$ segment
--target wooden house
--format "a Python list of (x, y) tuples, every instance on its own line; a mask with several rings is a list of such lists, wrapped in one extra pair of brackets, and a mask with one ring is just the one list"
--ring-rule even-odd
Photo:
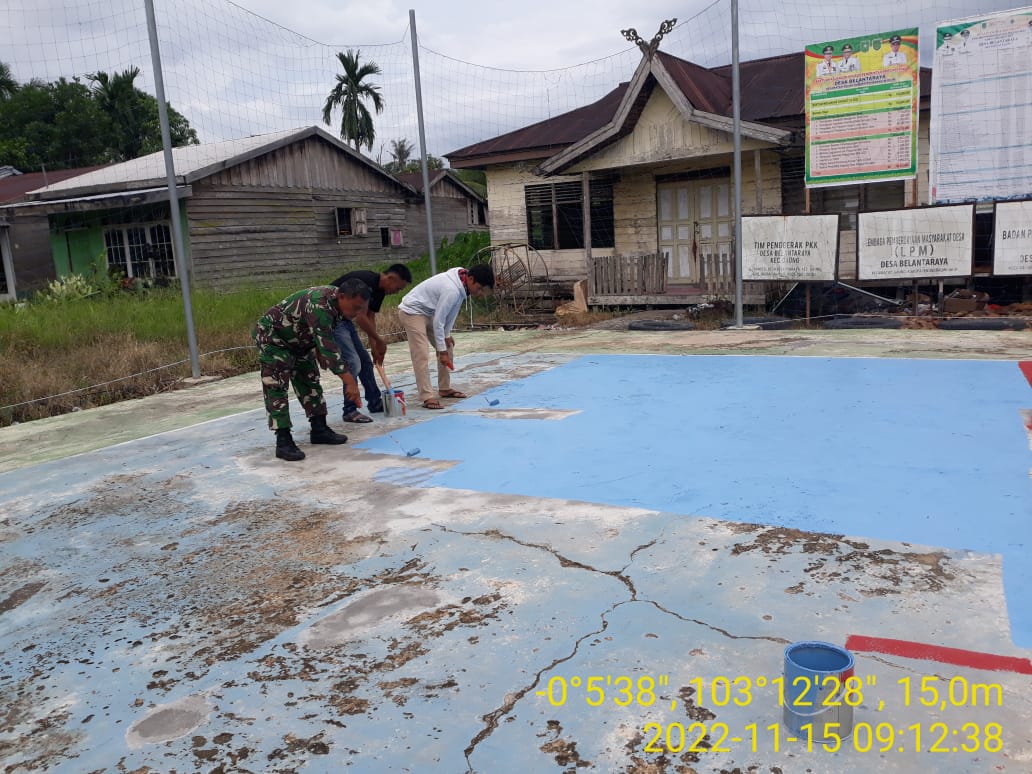
[[(246, 138), (173, 149), (173, 159), (185, 249), (193, 281), (206, 286), (221, 287), (326, 281), (348, 267), (410, 261), (428, 250), (422, 194), (317, 126)], [(28, 193), (29, 200), (6, 208), (9, 218), (31, 212), (48, 217), (53, 265), (58, 276), (95, 270), (118, 272), (129, 277), (174, 276), (169, 199), (163, 153), (159, 152), (49, 185)], [(442, 224), (441, 235), (455, 235)]]
[[(52, 256), (48, 219), (46, 215), (32, 208), (19, 210), (0, 210), (0, 301), (11, 300), (40, 288), (57, 276)], [(101, 167), (90, 167), (44, 172), (22, 173), (9, 167), (2, 168), (7, 174), (0, 174), (0, 207), (25, 201), (27, 192), (89, 172)]]
[[(643, 58), (632, 77), (592, 104), (446, 154), (452, 167), (486, 171), (492, 244), (525, 242), (540, 253), (552, 278), (588, 279), (590, 304), (668, 304), (734, 293), (733, 105), (731, 67), (706, 68), (659, 51)], [(913, 180), (817, 189), (809, 197), (803, 184), (804, 136), (804, 54), (799, 53), (739, 63), (741, 91), (742, 214), (843, 213), (839, 274), (844, 279), (856, 276), (856, 213), (861, 210), (900, 207), (917, 201)], [(922, 123), (919, 144), (923, 160), (927, 159), (928, 139), (929, 76), (923, 70), (921, 94)], [(746, 283), (746, 303), (762, 303), (762, 283)], [(926, 176), (919, 182), (927, 198)]]
[[(487, 202), (485, 198), (461, 180), (452, 169), (428, 170), (435, 240), (440, 244), (441, 239), (452, 237), (459, 232), (488, 231)], [(423, 180), (421, 172), (397, 174), (397, 178), (421, 194), (423, 193)], [(420, 224), (425, 232), (425, 210), (412, 213), (414, 223)]]

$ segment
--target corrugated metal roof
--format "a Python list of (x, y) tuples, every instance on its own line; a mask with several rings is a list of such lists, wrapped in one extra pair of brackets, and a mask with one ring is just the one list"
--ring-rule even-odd
[[(395, 177), (422, 194), (423, 186), (422, 172), (421, 172), (403, 173), (396, 174)], [(428, 170), (429, 183), (431, 188), (446, 174), (446, 170), (442, 169)]]
[(25, 194), (48, 184), (58, 183), (102, 168), (103, 164), (78, 168), (50, 171), (45, 173), (41, 172), (21, 173), (0, 178), (0, 203), (12, 202), (22, 198)]
[[(173, 161), (178, 184), (189, 183), (309, 137), (319, 137), (376, 172), (404, 186), (375, 163), (320, 128), (313, 126), (236, 139), (176, 148), (172, 149)], [(166, 184), (166, 174), (163, 150), (149, 155), (103, 168), (93, 172), (28, 192), (34, 199), (52, 199), (118, 190), (126, 191)]]
[(623, 83), (596, 102), (560, 115), (467, 147), (445, 154), (453, 166), (460, 161), (488, 155), (502, 154), (515, 150), (541, 150), (540, 157), (546, 157), (602, 127), (611, 120), (627, 89), (629, 83)]
[[(78, 177), (31, 191), (32, 194), (46, 195), (84, 188), (119, 186), (131, 188), (144, 184), (160, 183), (165, 180), (166, 174), (163, 150), (131, 160), (112, 165)], [(240, 156), (245, 156), (256, 150), (294, 136), (304, 130), (290, 130), (238, 139), (172, 148), (173, 162), (177, 177), (187, 178), (198, 171)]]

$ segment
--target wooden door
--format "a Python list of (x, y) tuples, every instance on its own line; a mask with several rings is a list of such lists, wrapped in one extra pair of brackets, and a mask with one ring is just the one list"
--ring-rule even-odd
[(659, 250), (668, 257), (668, 277), (672, 283), (691, 284), (715, 289), (733, 282), (733, 265), (734, 259), (733, 236), (734, 221), (732, 208), (730, 179), (725, 178), (709, 178), (657, 184), (658, 238)]

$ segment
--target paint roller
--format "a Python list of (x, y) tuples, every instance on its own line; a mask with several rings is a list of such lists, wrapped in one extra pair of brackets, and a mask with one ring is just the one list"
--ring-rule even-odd
[[(393, 390), (389, 381), (386, 376), (381, 363), (376, 363), (375, 366), (386, 388), (386, 391), (383, 397), (385, 404), (388, 399), (393, 401)], [(387, 436), (402, 450), (406, 457), (413, 457), (419, 454), (421, 450), (418, 446), (410, 449), (405, 449), (395, 437), (388, 431)]]

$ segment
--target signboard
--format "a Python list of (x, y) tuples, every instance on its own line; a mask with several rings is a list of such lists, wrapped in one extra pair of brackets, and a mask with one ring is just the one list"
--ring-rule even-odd
[(993, 270), (994, 275), (1032, 275), (1032, 201), (997, 203), (995, 210), (995, 223)]
[(1032, 99), (1032, 7), (938, 24), (933, 65), (929, 173), (932, 202), (955, 202), (1027, 197), (1032, 191)]
[(742, 218), (743, 280), (830, 281), (835, 279), (839, 215), (801, 215), (797, 216), (750, 216)]
[(806, 147), (805, 182), (808, 187), (816, 187), (914, 178), (917, 170), (918, 104), (919, 95), (918, 29), (913, 28), (807, 46), (805, 53), (805, 93)]
[(862, 213), (858, 214), (858, 279), (863, 280), (888, 279), (913, 279), (971, 275), (974, 228), (974, 205), (951, 206)]

